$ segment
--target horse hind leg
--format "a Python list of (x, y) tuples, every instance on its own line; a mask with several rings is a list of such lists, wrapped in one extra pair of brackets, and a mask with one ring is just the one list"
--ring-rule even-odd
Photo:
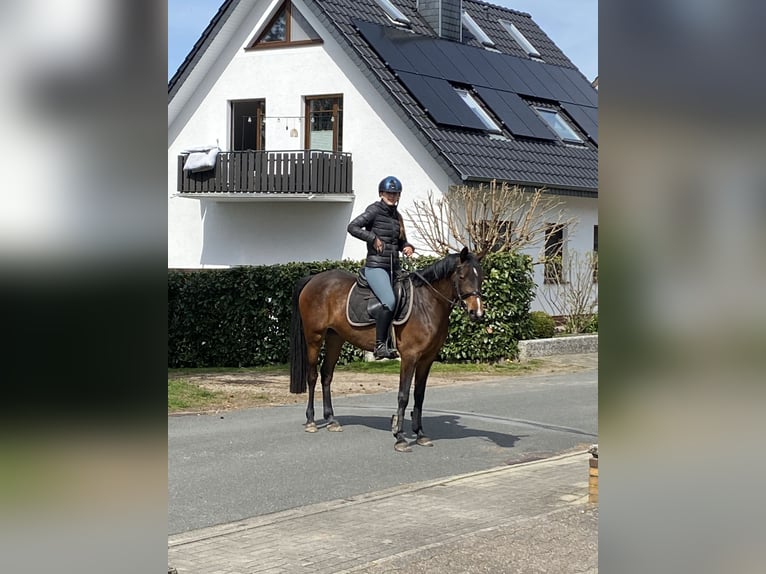
[(340, 432), (344, 429), (334, 416), (331, 394), (331, 385), (335, 368), (340, 356), (344, 341), (335, 331), (328, 330), (325, 341), (325, 357), (321, 369), (321, 381), (323, 398), (324, 416), (327, 423), (327, 431)]
[(320, 351), (322, 344), (322, 335), (310, 338), (307, 337), (307, 354), (308, 374), (307, 378), (308, 394), (308, 398), (306, 412), (306, 422), (304, 425), (304, 431), (313, 433), (317, 431), (315, 419), (315, 411), (314, 407), (315, 389), (318, 376), (317, 371), (317, 367)]

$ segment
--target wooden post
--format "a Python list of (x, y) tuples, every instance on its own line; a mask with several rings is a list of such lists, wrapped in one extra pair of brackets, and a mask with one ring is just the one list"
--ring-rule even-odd
[(588, 450), (592, 455), (589, 461), (588, 499), (589, 503), (598, 503), (598, 446), (596, 444)]

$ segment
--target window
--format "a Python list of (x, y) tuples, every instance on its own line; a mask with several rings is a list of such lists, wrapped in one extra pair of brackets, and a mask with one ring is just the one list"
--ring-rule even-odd
[(408, 17), (404, 15), (401, 11), (388, 0), (375, 0), (378, 5), (384, 10), (386, 14), (394, 23), (410, 27), (411, 23)]
[(508, 32), (515, 41), (527, 54), (535, 59), (542, 60), (540, 54), (537, 50), (513, 23), (501, 19), (500, 23)]
[(533, 107), (546, 123), (563, 141), (582, 143), (582, 139), (574, 130), (562, 115), (557, 111), (549, 108)]
[(488, 131), (500, 133), (502, 130), (495, 122), (482, 107), (476, 99), (466, 90), (466, 89), (454, 87), (454, 88), (457, 93), (485, 126)]
[(563, 264), (564, 226), (560, 224), (550, 224), (546, 227), (545, 238), (545, 246), (544, 251), (545, 255), (544, 270), (544, 283), (560, 283), (562, 279)]
[(342, 95), (333, 95), (329, 96), (306, 96), (305, 101), (305, 113), (306, 123), (305, 132), (306, 136), (305, 145), (306, 149), (333, 151), (338, 152), (342, 151), (343, 103)]
[(598, 225), (594, 225), (593, 228), (593, 282), (596, 283), (598, 282)]
[(242, 100), (231, 102), (231, 140), (230, 147), (231, 151), (265, 150), (265, 125), (263, 120), (265, 113), (265, 100)]
[(496, 45), (466, 11), (462, 11), (462, 23), (467, 29), (480, 43), (486, 47), (493, 47)]
[(257, 49), (270, 48), (282, 46), (321, 43), (321, 38), (318, 34), (305, 19), (298, 10), (293, 7), (290, 0), (286, 0), (280, 7), (265, 27), (263, 31), (250, 46), (251, 49)]

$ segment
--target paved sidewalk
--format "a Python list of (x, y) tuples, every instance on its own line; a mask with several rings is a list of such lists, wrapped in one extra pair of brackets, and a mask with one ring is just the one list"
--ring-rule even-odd
[(405, 572), (412, 574), (439, 572), (452, 573), (597, 573), (598, 539), (598, 506), (588, 502), (588, 452), (579, 452), (543, 460), (410, 485), (300, 508), (170, 536), (167, 563), (181, 574), (250, 574), (305, 573), (320, 574), (363, 573), (383, 574)]

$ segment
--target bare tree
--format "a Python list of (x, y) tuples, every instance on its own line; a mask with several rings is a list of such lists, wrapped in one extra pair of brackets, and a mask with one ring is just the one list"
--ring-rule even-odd
[(436, 197), (429, 191), (427, 199), (414, 202), (412, 210), (405, 210), (405, 216), (431, 251), (441, 255), (459, 250), (465, 246), (481, 257), (492, 251), (516, 251), (540, 242), (550, 225), (572, 225), (576, 220), (565, 216), (564, 203), (558, 196), (547, 194), (544, 187), (529, 191), (493, 179), (489, 184), (454, 186), (444, 196)]
[(560, 275), (557, 281), (548, 283), (538, 289), (541, 301), (551, 315), (565, 316), (565, 329), (567, 333), (583, 333), (591, 322), (598, 306), (597, 283), (597, 254), (593, 252), (581, 253), (575, 250), (569, 250), (562, 256), (557, 256)]

